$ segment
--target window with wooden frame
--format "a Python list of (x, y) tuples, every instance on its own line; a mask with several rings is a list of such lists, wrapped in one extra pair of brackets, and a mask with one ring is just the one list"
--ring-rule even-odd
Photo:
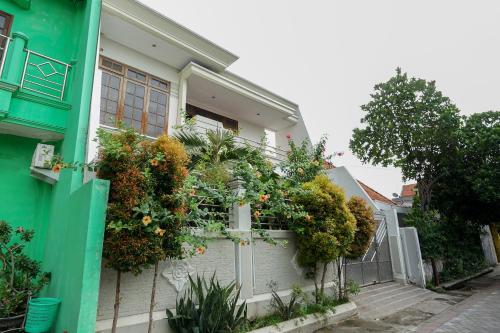
[(107, 126), (117, 127), (118, 123), (122, 123), (125, 127), (133, 128), (140, 133), (152, 137), (156, 137), (166, 132), (168, 123), (168, 114), (170, 83), (154, 76), (107, 58), (101, 56), (100, 61), (100, 67), (102, 71), (101, 90), (100, 123)]
[(10, 31), (13, 19), (13, 16), (4, 12), (0, 10), (0, 61), (2, 61), (5, 52), (5, 48), (7, 44), (7, 40), (10, 34)]

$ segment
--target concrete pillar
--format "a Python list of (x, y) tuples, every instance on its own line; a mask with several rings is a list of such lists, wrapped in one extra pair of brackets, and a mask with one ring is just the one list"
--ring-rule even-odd
[(497, 257), (492, 235), (490, 228), (488, 225), (482, 227), (482, 233), (480, 237), (483, 251), (486, 260), (489, 265), (493, 266), (497, 264)]
[[(241, 289), (240, 294), (240, 298), (245, 299), (252, 298), (254, 286), (253, 283), (253, 260), (252, 245), (245, 242), (235, 244), (236, 272), (236, 282)], [(236, 231), (242, 240), (247, 240), (251, 241), (251, 211), (249, 203), (242, 205), (235, 203), (231, 211), (230, 227)], [(242, 195), (246, 192), (243, 186), (244, 182), (238, 179), (233, 181), (229, 184), (231, 188), (236, 195)]]
[(26, 55), (24, 50), (27, 46), (29, 38), (25, 34), (18, 32), (14, 32), (12, 35), (12, 39), (10, 43), (5, 66), (3, 70), (5, 73), (3, 76), (9, 83), (20, 84), (26, 58)]
[(387, 228), (387, 232), (391, 257), (391, 261), (393, 273), (393, 277), (395, 281), (406, 284), (407, 280), (406, 267), (405, 268), (404, 254), (401, 240), (399, 227), (398, 222), (397, 213), (395, 209), (385, 210), (382, 211), (385, 217)]
[(176, 125), (181, 125), (182, 123), (182, 118), (181, 116), (186, 112), (187, 96), (187, 81), (185, 78), (181, 77), (179, 83), (178, 101)]
[(400, 231), (404, 256), (406, 271), (409, 282), (418, 286), (421, 288), (426, 288), (425, 274), (418, 236), (416, 228), (412, 227), (406, 227), (404, 228), (399, 228), (399, 232)]

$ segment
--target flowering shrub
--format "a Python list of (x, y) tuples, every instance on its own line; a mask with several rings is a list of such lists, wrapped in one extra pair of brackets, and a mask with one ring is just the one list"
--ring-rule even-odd
[(98, 160), (95, 165), (98, 177), (110, 180), (110, 188), (103, 253), (107, 266), (117, 270), (117, 280), (113, 331), (115, 330), (118, 316), (121, 272), (130, 272), (138, 275), (144, 269), (154, 265), (154, 276), (151, 300), (150, 323), (152, 322), (158, 262), (167, 258), (182, 258), (184, 254), (182, 247), (183, 242), (195, 239), (185, 224), (185, 209), (183, 201), (178, 196), (188, 174), (187, 166), (190, 159), (179, 140), (163, 135), (153, 142), (141, 137), (132, 130), (127, 130), (116, 133), (110, 133), (100, 129), (98, 136), (100, 147)]
[(291, 184), (296, 185), (311, 181), (323, 170), (324, 164), (329, 162), (331, 156), (325, 155), (326, 145), (326, 138), (324, 135), (318, 143), (312, 146), (308, 141), (304, 141), (299, 145), (296, 144), (291, 137), (287, 137), (290, 150), (288, 154), (287, 160), (280, 164), (280, 170), (284, 173), (285, 177)]

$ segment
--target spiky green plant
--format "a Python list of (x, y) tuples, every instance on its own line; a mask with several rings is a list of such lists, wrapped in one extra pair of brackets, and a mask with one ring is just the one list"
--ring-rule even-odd
[(175, 316), (169, 309), (166, 310), (169, 326), (177, 333), (214, 333), (233, 332), (246, 322), (247, 312), (246, 301), (238, 305), (240, 291), (233, 282), (226, 286), (221, 286), (214, 274), (208, 283), (204, 277), (197, 277), (195, 281), (190, 275), (189, 278), (189, 289), (185, 292), (183, 296), (176, 301), (176, 312)]

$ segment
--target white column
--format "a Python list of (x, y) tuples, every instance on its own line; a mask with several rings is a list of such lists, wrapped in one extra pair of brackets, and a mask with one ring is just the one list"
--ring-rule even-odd
[(406, 284), (407, 278), (403, 251), (398, 222), (397, 213), (395, 209), (385, 210), (382, 211), (385, 217), (386, 221), (389, 244), (393, 274), (393, 277), (395, 281)]
[(181, 121), (182, 121), (181, 115), (185, 113), (186, 112), (187, 96), (187, 80), (181, 76), (179, 82), (178, 100), (177, 113), (176, 125), (181, 125)]
[[(241, 289), (239, 298), (246, 299), (253, 297), (253, 269), (252, 246), (253, 245), (245, 243), (244, 245), (240, 244), (235, 244), (236, 274), (236, 281)], [(249, 204), (240, 205), (236, 202), (231, 211), (231, 220), (230, 227), (234, 229), (242, 239), (252, 241), (251, 236), (251, 210)], [(230, 185), (236, 195), (242, 195), (245, 191), (242, 180), (233, 180)]]

